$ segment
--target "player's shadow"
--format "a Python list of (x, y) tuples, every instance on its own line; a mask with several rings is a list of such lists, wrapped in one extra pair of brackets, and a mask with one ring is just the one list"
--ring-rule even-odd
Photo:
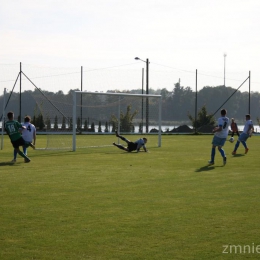
[(195, 172), (204, 172), (214, 170), (214, 168), (219, 167), (225, 167), (223, 166), (217, 166), (207, 165), (205, 166), (204, 166), (195, 170)]
[(234, 154), (232, 158), (241, 157), (246, 155), (244, 154), (235, 154), (235, 156)]
[(0, 168), (2, 166), (16, 166), (17, 164), (18, 163), (6, 162), (1, 162), (0, 164)]
[(140, 154), (134, 151), (135, 152), (130, 152), (124, 151), (120, 153), (116, 153), (119, 154), (123, 155), (128, 154)]

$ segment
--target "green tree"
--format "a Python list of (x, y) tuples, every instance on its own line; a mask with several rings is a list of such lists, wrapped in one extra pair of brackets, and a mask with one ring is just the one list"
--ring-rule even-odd
[(90, 130), (91, 132), (95, 132), (95, 125), (93, 121), (91, 124), (91, 129)]
[(105, 132), (108, 132), (108, 122), (106, 120), (105, 127)]
[(39, 116), (39, 129), (42, 130), (45, 128), (45, 125), (44, 121), (43, 116), (41, 113)]
[[(131, 105), (128, 105), (127, 108), (127, 110), (125, 114), (121, 111), (120, 116), (120, 131), (123, 132), (134, 132), (134, 128), (133, 121), (134, 118), (138, 112), (136, 109), (132, 114), (131, 111)], [(113, 127), (118, 125), (118, 118), (114, 115), (112, 115), (111, 118), (111, 122)], [(113, 129), (112, 130), (113, 132)]]
[(57, 132), (58, 128), (58, 118), (56, 114), (54, 121), (54, 130), (56, 130)]
[(33, 123), (35, 126), (36, 127), (40, 130), (43, 130), (45, 126), (45, 125), (42, 114), (41, 113), (39, 114), (38, 115), (33, 117)]
[(87, 131), (88, 129), (88, 122), (87, 118), (84, 122), (84, 130)]
[(66, 130), (66, 119), (63, 115), (61, 128), (63, 130)]
[(99, 121), (99, 123), (98, 132), (102, 132), (101, 125), (101, 121)]
[(188, 112), (188, 117), (190, 120), (193, 127), (194, 128), (199, 130), (203, 127), (212, 128), (216, 123), (214, 116), (210, 114), (209, 116), (207, 113), (207, 111), (205, 106), (204, 105), (198, 113), (197, 118), (198, 119), (193, 118), (193, 116), (189, 113)]

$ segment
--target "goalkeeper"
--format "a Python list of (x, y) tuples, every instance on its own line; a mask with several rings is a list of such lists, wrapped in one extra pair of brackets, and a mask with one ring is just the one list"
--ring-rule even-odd
[(143, 148), (145, 152), (149, 152), (148, 151), (145, 145), (147, 142), (147, 138), (141, 138), (138, 140), (134, 142), (132, 142), (124, 137), (120, 135), (119, 135), (117, 131), (115, 131), (117, 137), (126, 142), (127, 143), (127, 147), (122, 146), (124, 145), (118, 144), (117, 145), (114, 141), (113, 145), (125, 151), (130, 152), (134, 151), (139, 152), (141, 148)]

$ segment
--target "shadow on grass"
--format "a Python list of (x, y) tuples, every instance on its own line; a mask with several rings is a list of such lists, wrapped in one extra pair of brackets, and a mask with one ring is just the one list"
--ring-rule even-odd
[(138, 154), (138, 153), (134, 151), (135, 152), (129, 152), (125, 151), (121, 152), (119, 150), (119, 153), (115, 153), (115, 154), (119, 154), (123, 155), (128, 154)]
[(224, 167), (224, 165), (219, 166), (211, 165), (208, 165), (204, 166), (194, 171), (197, 172), (201, 172), (214, 170), (216, 167)]
[(244, 154), (235, 154), (235, 156), (234, 154), (232, 158), (241, 157), (246, 155)]
[(1, 162), (0, 165), (0, 167), (5, 166), (17, 166), (21, 163), (4, 162)]

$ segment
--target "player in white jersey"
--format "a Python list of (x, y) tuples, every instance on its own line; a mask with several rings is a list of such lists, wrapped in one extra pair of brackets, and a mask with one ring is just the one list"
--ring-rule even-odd
[(117, 137), (119, 137), (119, 138), (127, 143), (127, 147), (122, 146), (124, 145), (113, 143), (113, 145), (125, 151), (130, 152), (134, 151), (139, 152), (141, 147), (142, 148), (143, 148), (146, 153), (148, 151), (145, 145), (147, 142), (147, 138), (141, 138), (138, 140), (134, 142), (132, 142), (124, 137), (120, 135), (119, 135), (117, 131), (115, 131)]
[[(22, 136), (25, 141), (31, 143), (35, 146), (36, 140), (36, 129), (34, 125), (30, 123), (31, 119), (31, 117), (30, 116), (26, 116), (24, 119), (24, 123), (22, 124), (25, 128), (22, 132)], [(14, 160), (13, 158), (12, 162), (16, 162), (17, 154), (16, 150), (14, 150)], [(27, 146), (23, 146), (23, 151), (26, 156), (27, 154)]]
[(221, 116), (222, 117), (218, 118), (218, 126), (213, 129), (214, 136), (212, 142), (211, 159), (208, 163), (210, 164), (208, 165), (214, 165), (214, 161), (215, 157), (216, 148), (217, 146), (220, 153), (223, 158), (223, 165), (225, 165), (227, 160), (226, 157), (225, 153), (222, 147), (223, 147), (226, 141), (227, 136), (228, 136), (230, 121), (228, 117), (226, 117), (227, 111), (224, 109), (222, 109), (221, 112)]
[(245, 153), (246, 155), (249, 150), (246, 143), (247, 139), (252, 136), (253, 130), (253, 122), (252, 122), (250, 114), (248, 114), (244, 117), (246, 117), (246, 121), (242, 134), (240, 135), (238, 140), (236, 144), (235, 143), (234, 152), (233, 150), (232, 154), (235, 155), (238, 148), (240, 144), (240, 142), (242, 143), (245, 149)]

